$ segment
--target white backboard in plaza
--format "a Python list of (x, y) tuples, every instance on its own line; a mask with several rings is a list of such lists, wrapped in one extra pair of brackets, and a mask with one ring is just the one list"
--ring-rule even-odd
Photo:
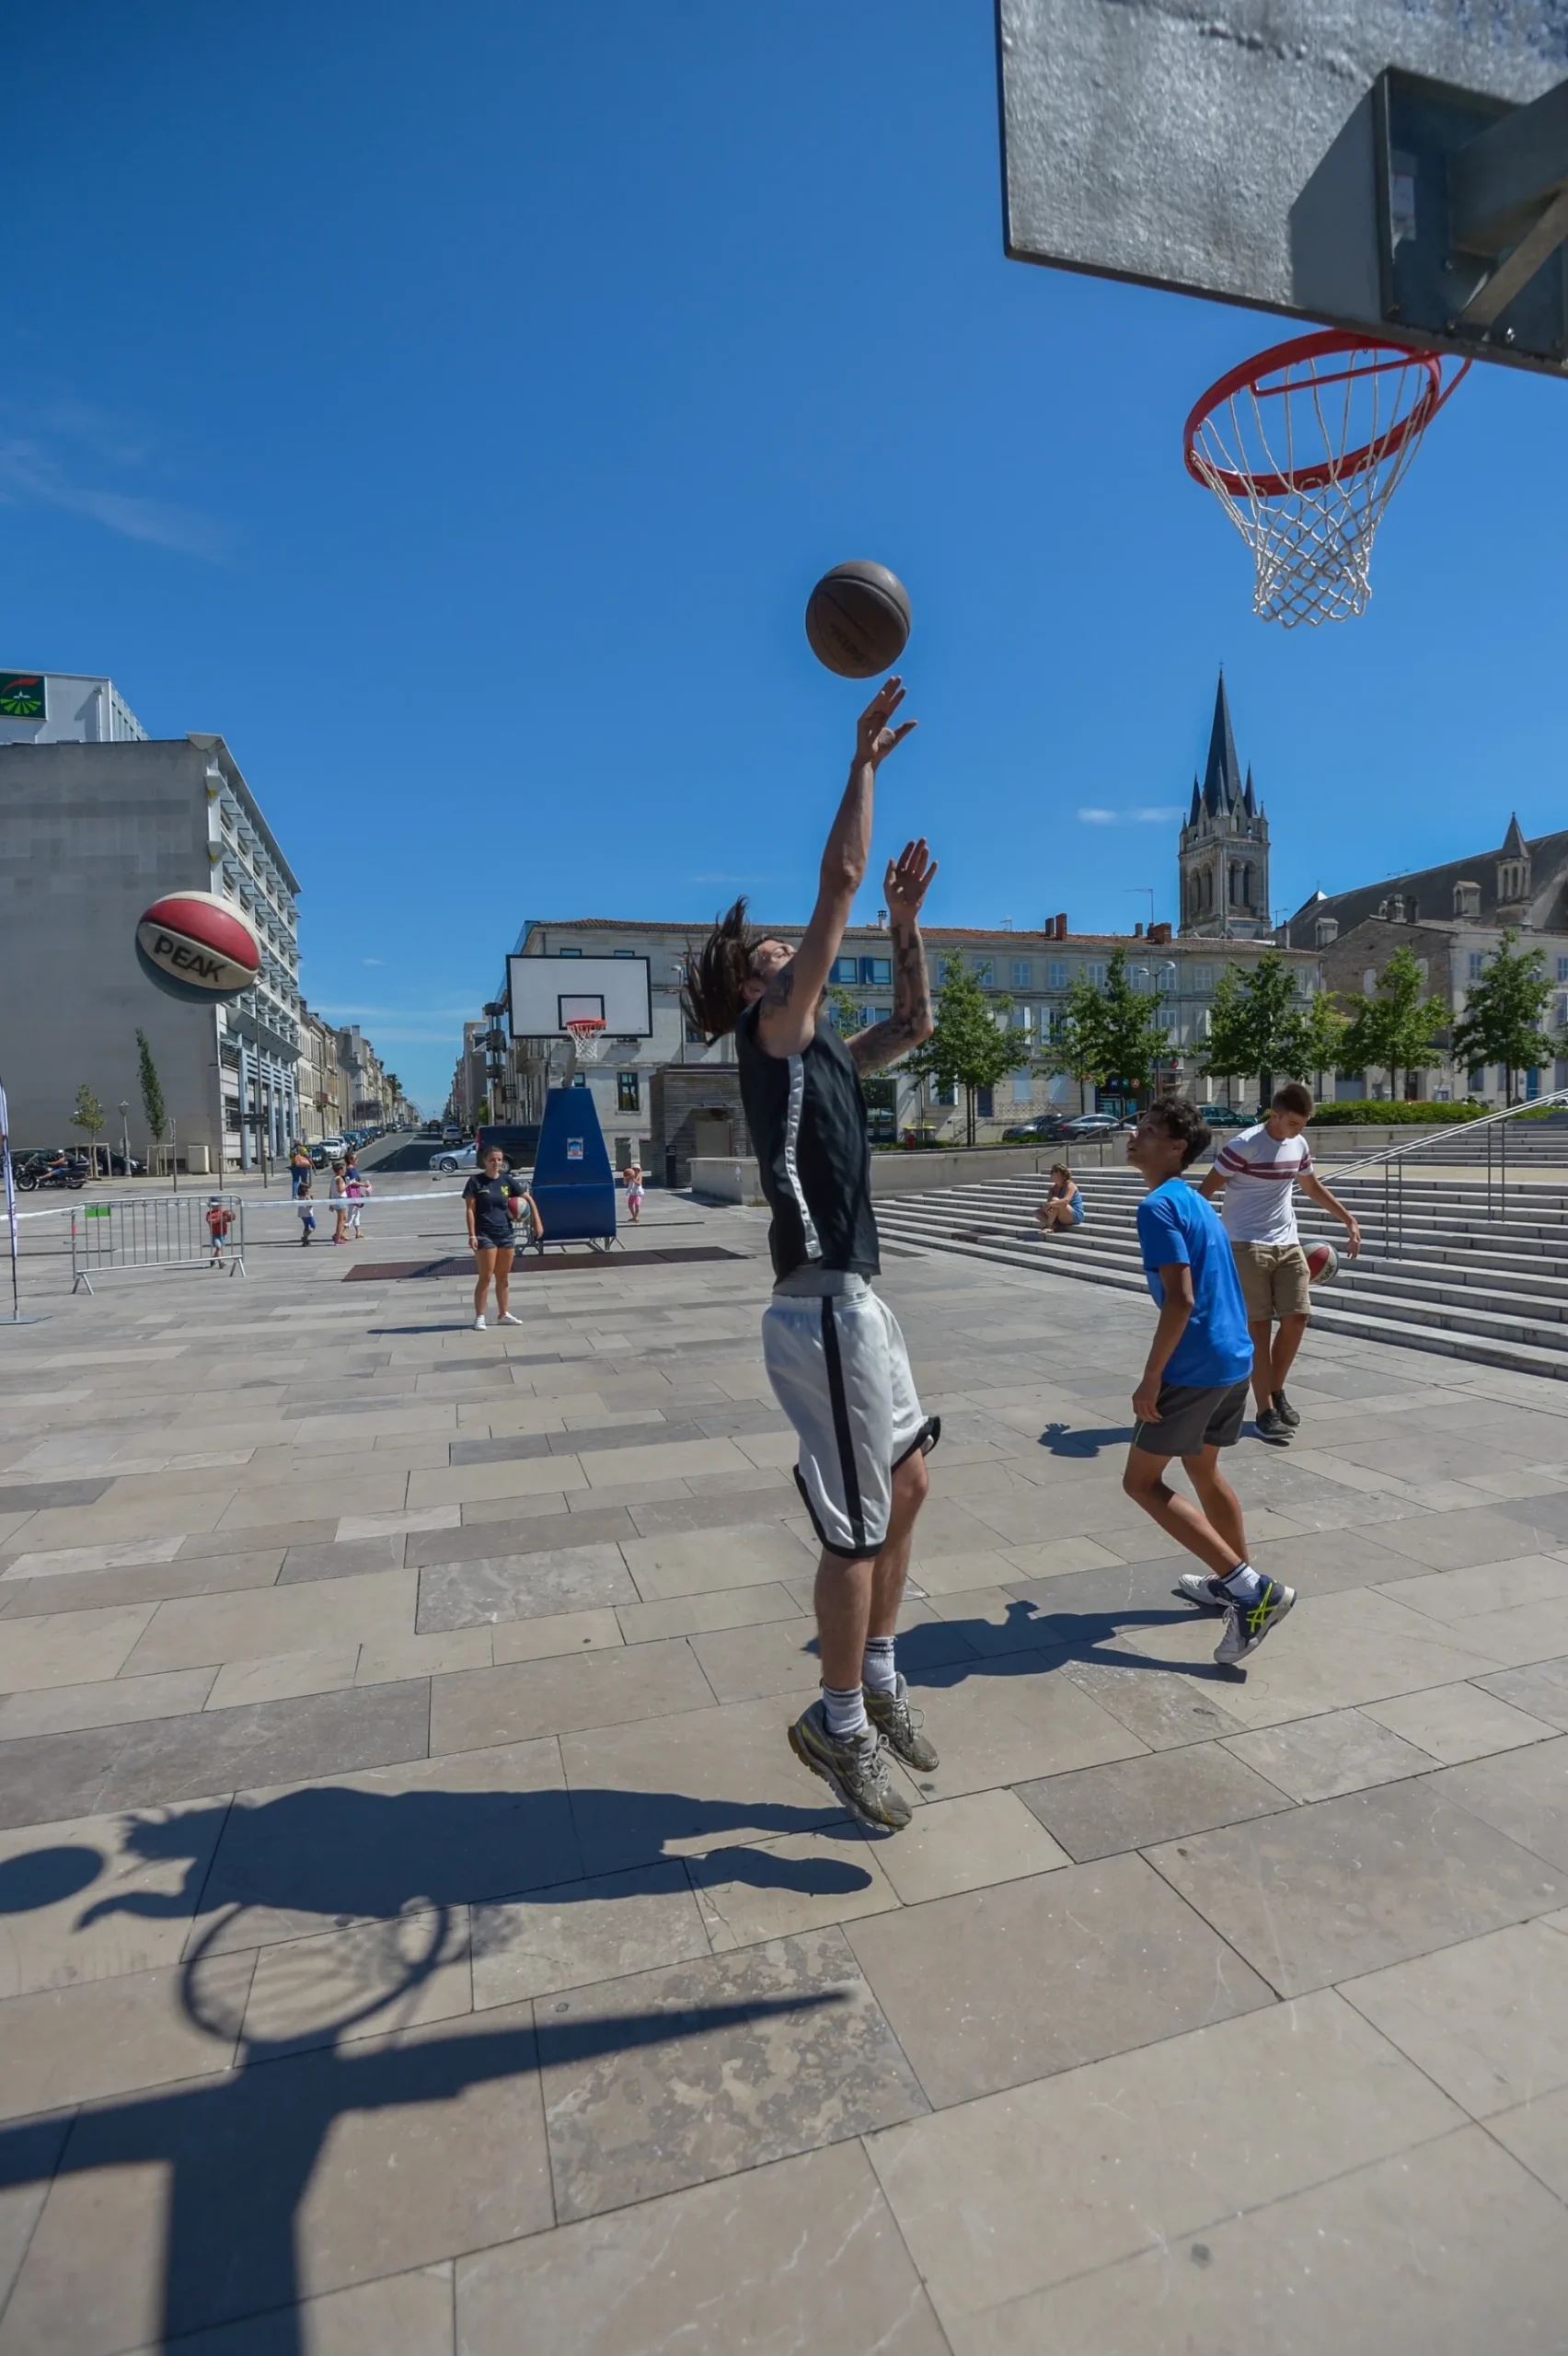
[(997, 0), (1006, 247), (1009, 256), (1296, 315), (1349, 330), (1378, 329), (1399, 342), (1560, 372), (1568, 366), (1568, 12), (1565, 0)]
[(650, 962), (645, 956), (605, 957), (532, 956), (513, 955), (508, 959), (508, 996), (511, 1028), (513, 1037), (564, 1036), (568, 1022), (582, 1019), (603, 1021), (609, 1038), (645, 1038), (651, 1035)]

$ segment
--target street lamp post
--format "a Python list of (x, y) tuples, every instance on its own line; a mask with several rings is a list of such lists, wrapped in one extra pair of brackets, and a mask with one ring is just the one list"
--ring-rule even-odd
[[(1136, 979), (1143, 982), (1152, 993), (1167, 994), (1164, 976), (1170, 976), (1173, 985), (1179, 981), (1179, 969), (1174, 960), (1165, 959), (1153, 967), (1142, 964), (1133, 966), (1130, 970)], [(1175, 1064), (1178, 1079), (1180, 1075), (1180, 1052), (1178, 1046), (1175, 1052), (1163, 1059), (1163, 1068)]]
[(119, 1106), (121, 1114), (122, 1126), (122, 1145), (123, 1174), (127, 1179), (131, 1176), (128, 1126), (128, 1118), (130, 1104), (128, 1100), (121, 1100)]

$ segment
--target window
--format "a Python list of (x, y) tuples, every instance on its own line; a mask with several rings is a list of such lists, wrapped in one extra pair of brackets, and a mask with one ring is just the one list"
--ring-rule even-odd
[(1158, 1025), (1161, 1031), (1167, 1034), (1175, 1034), (1178, 1023), (1178, 1016), (1175, 1009), (1162, 1008), (1157, 1011), (1156, 1019)]
[(1013, 987), (1026, 988), (1032, 986), (1032, 963), (1027, 959), (1013, 959), (1011, 966), (1011, 979)]
[(1048, 965), (1048, 987), (1053, 989), (1066, 988), (1068, 977), (1067, 966), (1065, 961), (1051, 961)]
[(1568, 982), (1568, 956), (1559, 955), (1556, 961), (1556, 977), (1559, 982)]
[[(1482, 978), (1484, 970), (1485, 953), (1471, 951), (1468, 958), (1468, 978), (1472, 982)], [(1560, 976), (1561, 978), (1563, 961), (1559, 960)]]
[(1467, 1088), (1471, 1094), (1479, 1094), (1484, 1091), (1486, 1082), (1485, 1067), (1470, 1067), (1467, 1075)]
[(840, 986), (855, 985), (859, 978), (857, 960), (852, 956), (841, 955), (834, 962), (830, 978), (833, 984)]
[(944, 958), (940, 962), (939, 974), (939, 984), (945, 984), (962, 970), (961, 961), (954, 958)]
[(1091, 962), (1087, 964), (1084, 970), (1086, 978), (1091, 987), (1098, 988), (1103, 988), (1106, 979), (1107, 966), (1105, 962)]
[(859, 960), (859, 979), (861, 984), (870, 986), (892, 984), (892, 959), (867, 955)]
[(618, 948), (613, 951), (613, 954), (616, 958), (631, 959), (635, 953), (629, 949)]
[(1211, 992), (1214, 987), (1214, 969), (1212, 964), (1204, 964), (1193, 966), (1190, 970), (1192, 990), (1200, 994)]
[(636, 1069), (617, 1071), (617, 1110), (625, 1113), (635, 1113), (640, 1111), (640, 1073)]
[(973, 970), (975, 980), (983, 987), (992, 987), (994, 978), (994, 960), (976, 957), (974, 961)]
[(1560, 994), (1557, 999), (1556, 1019), (1559, 1029), (1568, 1028), (1568, 994)]
[(1032, 1077), (1028, 1071), (1019, 1071), (1012, 1074), (1012, 1101), (1015, 1106), (1031, 1104), (1032, 1101)]
[(978, 1089), (975, 1093), (976, 1113), (979, 1119), (989, 1120), (994, 1118), (994, 1090), (988, 1087)]
[(955, 1104), (955, 1088), (953, 1083), (938, 1084), (935, 1091), (935, 1101), (938, 1106), (951, 1108)]
[(559, 955), (562, 957), (580, 958), (582, 954), (582, 947), (563, 947), (558, 952)]
[(1425, 986), (1429, 977), (1429, 961), (1425, 958), (1419, 958), (1417, 962), (1417, 970), (1422, 983)]
[(1374, 992), (1377, 979), (1376, 968), (1366, 968), (1363, 973), (1362, 983), (1363, 994), (1369, 995)]
[(1028, 1005), (1014, 1005), (1010, 1011), (1010, 1027), (1027, 1031), (1031, 1026), (1032, 1011)]

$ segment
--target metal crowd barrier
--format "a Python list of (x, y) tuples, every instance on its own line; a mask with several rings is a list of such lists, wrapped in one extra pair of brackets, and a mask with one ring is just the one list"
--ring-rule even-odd
[[(128, 1270), (216, 1265), (245, 1276), (245, 1206), (240, 1197), (195, 1195), (162, 1197), (136, 1196), (72, 1207), (70, 1242), (74, 1292), (93, 1292), (93, 1277)], [(215, 1208), (228, 1215), (228, 1224), (218, 1250), (208, 1215)]]

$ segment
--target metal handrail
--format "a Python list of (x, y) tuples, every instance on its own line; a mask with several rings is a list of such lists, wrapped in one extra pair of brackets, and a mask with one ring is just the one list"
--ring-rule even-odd
[(1343, 1177), (1369, 1167), (1381, 1166), (1458, 1138), (1476, 1136), (1551, 1104), (1568, 1107), (1568, 1089), (1562, 1089), (1474, 1120), (1437, 1128), (1401, 1145), (1383, 1148), (1347, 1162), (1330, 1165), (1334, 1175)]

